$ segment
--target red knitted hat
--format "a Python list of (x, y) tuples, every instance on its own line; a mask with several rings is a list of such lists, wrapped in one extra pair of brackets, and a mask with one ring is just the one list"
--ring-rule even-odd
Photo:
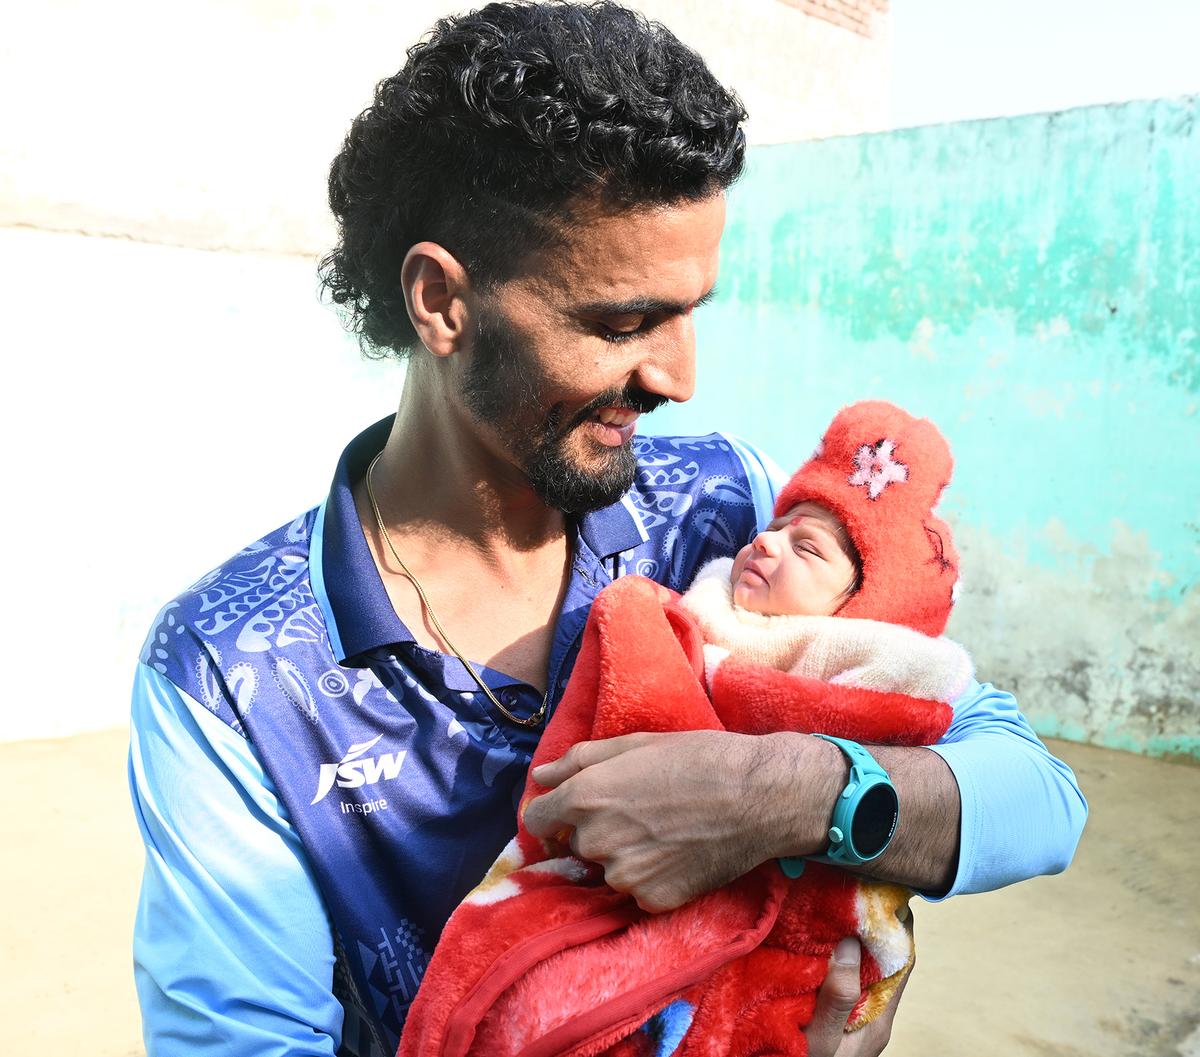
[(774, 516), (781, 517), (802, 501), (815, 501), (831, 511), (843, 523), (862, 560), (862, 581), (859, 590), (837, 611), (840, 616), (865, 618), (904, 625), (929, 635), (941, 635), (949, 618), (960, 563), (948, 526), (932, 514), (941, 493), (950, 480), (953, 463), (947, 443), (930, 420), (914, 418), (899, 407), (883, 401), (868, 401), (845, 407), (835, 416), (813, 457), (799, 469), (778, 496)]

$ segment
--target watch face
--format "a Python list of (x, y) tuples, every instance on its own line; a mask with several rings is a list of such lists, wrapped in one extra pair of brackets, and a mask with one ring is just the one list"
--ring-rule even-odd
[(898, 814), (898, 801), (894, 788), (884, 781), (866, 791), (856, 808), (851, 830), (851, 840), (855, 851), (866, 860), (878, 855), (886, 846), (896, 825)]

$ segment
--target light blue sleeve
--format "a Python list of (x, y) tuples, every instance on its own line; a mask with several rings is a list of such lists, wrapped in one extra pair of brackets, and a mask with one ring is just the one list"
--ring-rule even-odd
[(957, 872), (950, 890), (943, 896), (988, 891), (1035, 876), (1061, 872), (1070, 863), (1087, 818), (1087, 804), (1069, 767), (1051, 754), (1035, 734), (1011, 695), (986, 684), (974, 683), (955, 704), (951, 727), (933, 750), (943, 757), (955, 776), (961, 797), (960, 853)]
[[(1039, 740), (1011, 695), (986, 684), (973, 683), (954, 705), (954, 717), (948, 732), (934, 749), (947, 761), (959, 786), (962, 808), (958, 870), (951, 889), (944, 896), (993, 890), (1034, 876), (1061, 872), (1071, 861), (1087, 816), (1087, 805), (1070, 768), (1053, 756)], [(760, 526), (771, 520), (775, 498), (789, 477), (775, 462), (752, 445), (725, 434), (746, 470)]]
[(153, 669), (139, 664), (133, 692), (129, 777), (136, 816), (147, 852), (134, 932), (134, 967), (148, 1057), (184, 1054), (320, 1055), (331, 1057), (339, 1045), (344, 1011), (332, 992), (334, 960), (331, 927), (298, 838), (251, 744)]

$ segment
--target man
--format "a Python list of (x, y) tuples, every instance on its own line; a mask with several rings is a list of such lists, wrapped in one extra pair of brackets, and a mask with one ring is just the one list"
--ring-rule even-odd
[[(662, 28), (609, 4), (498, 5), (439, 23), (354, 124), (329, 179), (342, 242), (323, 264), (325, 282), (371, 351), (411, 357), (398, 415), (367, 430), (344, 451), (327, 501), (232, 558), (163, 610), (147, 642), (135, 689), (130, 781), (148, 854), (134, 947), (148, 1052), (390, 1054), (441, 926), (515, 831), (514, 807), (533, 748), (568, 679), (591, 599), (614, 576), (637, 571), (680, 589), (705, 560), (737, 550), (772, 504), (773, 480), (756, 453), (721, 436), (648, 440), (634, 436), (637, 415), (693, 393), (693, 311), (713, 292), (727, 188), (743, 167), (742, 109), (697, 57)], [(580, 747), (539, 777), (555, 790), (529, 808), (530, 826), (549, 832), (571, 824), (578, 851), (604, 865), (608, 881), (651, 909), (674, 907), (770, 858), (824, 852), (831, 806), (847, 782), (846, 760), (833, 745), (804, 735), (762, 738), (700, 733), (623, 739)], [(985, 889), (1066, 866), (1085, 812), (1070, 772), (1045, 752), (1006, 694), (974, 687), (940, 751), (875, 748), (905, 807), (899, 830), (870, 872), (937, 894)], [(856, 996), (856, 945), (841, 947), (808, 1038), (814, 1056), (879, 1053), (891, 1018), (841, 1042), (840, 1028)]]

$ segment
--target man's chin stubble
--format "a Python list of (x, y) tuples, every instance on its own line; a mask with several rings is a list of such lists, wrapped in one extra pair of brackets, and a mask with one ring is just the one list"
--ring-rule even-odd
[(581, 468), (566, 451), (569, 435), (556, 442), (541, 445), (526, 462), (524, 469), (534, 490), (546, 505), (569, 514), (580, 515), (611, 505), (620, 500), (633, 485), (636, 473), (636, 462), (630, 440), (617, 449), (610, 449), (604, 465), (598, 468)]

